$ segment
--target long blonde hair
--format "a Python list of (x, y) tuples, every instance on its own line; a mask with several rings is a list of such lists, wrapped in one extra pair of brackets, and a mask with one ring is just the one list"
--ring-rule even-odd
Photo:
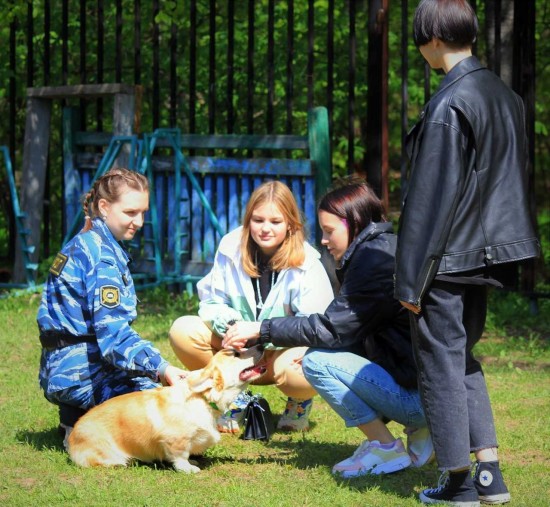
[(147, 178), (143, 175), (137, 172), (124, 168), (113, 168), (97, 179), (90, 190), (82, 197), (82, 206), (85, 217), (85, 224), (81, 232), (85, 232), (92, 228), (91, 219), (100, 216), (98, 204), (100, 199), (104, 199), (110, 203), (117, 202), (126, 187), (141, 192), (149, 192), (149, 187)]
[(287, 268), (301, 267), (305, 259), (304, 243), (306, 239), (302, 217), (293, 194), (285, 184), (279, 181), (270, 181), (262, 184), (253, 192), (247, 204), (243, 220), (243, 228), (241, 242), (241, 252), (243, 269), (249, 276), (256, 278), (261, 275), (255, 262), (259, 248), (252, 238), (250, 232), (250, 224), (252, 215), (255, 209), (267, 203), (272, 203), (277, 206), (288, 224), (289, 229), (286, 237), (270, 261), (270, 268), (274, 271), (280, 271)]

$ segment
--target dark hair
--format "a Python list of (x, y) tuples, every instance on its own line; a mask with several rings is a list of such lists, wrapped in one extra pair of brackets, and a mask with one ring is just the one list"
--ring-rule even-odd
[(476, 40), (478, 29), (478, 21), (475, 13), (468, 0), (422, 0), (416, 9), (413, 22), (413, 38), (417, 47), (423, 46), (435, 38), (440, 40), (448, 45), (459, 49), (472, 46)]
[(384, 214), (384, 205), (369, 185), (363, 180), (356, 177), (342, 179), (336, 182), (331, 188), (321, 199), (318, 206), (319, 211), (325, 211), (338, 217), (345, 220), (347, 223), (349, 234), (349, 244), (351, 244), (357, 235), (372, 222), (382, 222), (386, 221)]

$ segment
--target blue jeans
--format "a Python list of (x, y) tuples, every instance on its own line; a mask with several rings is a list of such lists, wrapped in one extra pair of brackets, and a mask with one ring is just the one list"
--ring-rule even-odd
[(397, 384), (391, 375), (380, 366), (357, 354), (344, 350), (310, 349), (303, 358), (302, 366), (305, 377), (318, 392), (345, 422), (348, 428), (368, 423), (376, 419), (391, 419), (405, 426), (418, 427), (427, 426), (418, 391), (414, 389), (407, 389)]
[(487, 305), (487, 287), (482, 285), (471, 285), (434, 281), (423, 299), (422, 312), (418, 315), (410, 314), (413, 348), (419, 372), (419, 386), (439, 468), (444, 472), (470, 466), (470, 452), (497, 446), (497, 442), (491, 406), (481, 365), (473, 356), (472, 349), (482, 336), (485, 322)]

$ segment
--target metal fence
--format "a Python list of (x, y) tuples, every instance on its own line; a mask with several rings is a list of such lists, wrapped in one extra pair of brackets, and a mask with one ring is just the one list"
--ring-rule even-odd
[[(0, 99), (4, 112), (0, 125), (0, 144), (7, 144), (16, 169), (21, 158), (27, 87), (101, 83), (124, 83), (143, 87), (142, 108), (136, 132), (149, 132), (160, 127), (176, 127), (188, 133), (304, 134), (307, 128), (307, 110), (318, 105), (328, 107), (334, 172), (339, 175), (354, 172), (364, 173), (387, 203), (392, 204), (391, 193), (406, 165), (401, 142), (417, 112), (437, 84), (410, 40), (410, 17), (417, 2), (381, 0), (285, 0), (165, 0), (79, 0), (12, 1), (3, 34), (5, 51), (0, 54), (0, 76), (5, 93)], [(534, 89), (531, 66), (534, 58), (534, 3), (515, 0), (492, 0), (492, 30), (494, 56), (489, 63), (498, 72), (500, 68), (502, 9), (514, 8), (515, 18), (514, 87), (526, 99), (530, 135), (534, 124)], [(60, 161), (61, 128), (51, 137), (49, 181), (45, 199), (42, 257), (47, 256), (63, 235), (54, 206), (59, 204), (62, 171)], [(81, 130), (110, 131), (112, 127), (109, 100), (79, 101)], [(52, 129), (61, 124), (61, 108), (52, 110)], [(487, 18), (486, 2), (471, 1), (482, 17)], [(13, 259), (13, 240), (7, 256)]]

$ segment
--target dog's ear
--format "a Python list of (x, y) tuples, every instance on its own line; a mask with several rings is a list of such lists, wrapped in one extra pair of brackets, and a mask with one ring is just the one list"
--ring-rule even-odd
[(221, 371), (217, 368), (214, 368), (214, 372), (212, 378), (212, 387), (219, 392), (223, 391), (225, 384)]
[[(225, 387), (225, 383), (222, 374), (221, 370), (216, 367), (214, 367), (212, 372), (211, 383), (212, 388), (206, 397), (207, 397), (208, 401), (212, 402), (216, 404), (221, 408), (223, 405), (223, 396)], [(227, 410), (228, 406), (224, 409), (220, 409), (223, 411)]]
[(200, 393), (212, 388), (213, 386), (213, 380), (210, 369), (204, 369), (193, 372), (187, 377), (188, 385), (191, 391), (196, 393)]
[(216, 367), (211, 368), (205, 368), (200, 370), (200, 374), (194, 375), (189, 375), (188, 380), (188, 384), (191, 391), (196, 393), (203, 392), (209, 389), (214, 389), (219, 392), (223, 390), (225, 385), (223, 377), (220, 370)]

